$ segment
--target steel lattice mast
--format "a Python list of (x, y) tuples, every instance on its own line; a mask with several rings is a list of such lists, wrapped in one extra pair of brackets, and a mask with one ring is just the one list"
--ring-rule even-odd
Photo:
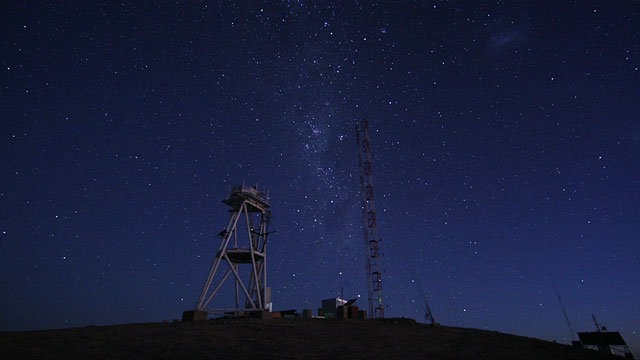
[(384, 318), (384, 312), (382, 290), (382, 279), (380, 268), (379, 240), (377, 236), (377, 231), (374, 190), (371, 164), (372, 160), (368, 126), (368, 121), (364, 118), (360, 125), (356, 123), (356, 135), (358, 146), (358, 160), (360, 172), (360, 187), (362, 199), (363, 223), (366, 268), (368, 288), (368, 314), (369, 318)]

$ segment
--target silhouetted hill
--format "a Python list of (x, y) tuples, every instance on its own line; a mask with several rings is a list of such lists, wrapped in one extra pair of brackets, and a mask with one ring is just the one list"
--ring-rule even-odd
[(619, 357), (536, 339), (481, 330), (449, 327), (436, 327), (420, 324), (410, 319), (364, 320), (284, 319), (265, 320), (253, 319), (216, 319), (208, 321), (189, 323), (149, 323), (22, 332), (0, 332), (0, 359), (198, 359), (353, 359), (615, 359)]

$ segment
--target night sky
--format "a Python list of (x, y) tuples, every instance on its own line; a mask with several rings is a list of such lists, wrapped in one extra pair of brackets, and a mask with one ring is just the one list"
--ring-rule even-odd
[(185, 2), (3, 1), (0, 5), (0, 294), (0, 331), (170, 320), (194, 307), (229, 215), (223, 203), (231, 185), (254, 184), (269, 189), (275, 232), (269, 240), (268, 275), (275, 309), (318, 308), (323, 298), (361, 296), (360, 307), (367, 303), (355, 131), (355, 122), (366, 117), (370, 122), (386, 317), (423, 318), (423, 295), (427, 297), (437, 321), (445, 325), (479, 328), (566, 342), (572, 340), (553, 286), (554, 280), (575, 331), (593, 331), (592, 313), (610, 330), (620, 331), (637, 355), (640, 345), (640, 2), (619, 0), (602, 2), (569, 1), (495, 2), (458, 1), (342, 2), (281, 1), (230, 3)]

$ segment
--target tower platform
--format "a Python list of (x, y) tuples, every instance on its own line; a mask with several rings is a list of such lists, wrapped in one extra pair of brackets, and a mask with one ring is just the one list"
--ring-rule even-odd
[[(233, 263), (244, 264), (252, 264), (251, 254), (251, 250), (244, 248), (227, 248), (225, 251), (226, 254)], [(264, 252), (261, 252), (257, 250), (253, 250), (255, 261), (263, 260), (265, 256)]]
[(254, 187), (253, 187), (243, 185), (232, 188), (229, 198), (221, 202), (237, 210), (241, 206), (244, 201), (247, 205), (247, 211), (252, 213), (255, 212), (265, 212), (270, 206), (263, 193), (259, 191)]

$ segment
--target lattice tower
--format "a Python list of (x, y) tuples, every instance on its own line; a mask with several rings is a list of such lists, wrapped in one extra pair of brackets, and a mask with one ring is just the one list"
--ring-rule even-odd
[(379, 240), (377, 233), (377, 227), (375, 205), (375, 200), (372, 169), (372, 159), (368, 125), (368, 121), (364, 118), (360, 124), (356, 124), (356, 135), (358, 146), (358, 160), (360, 172), (360, 191), (362, 199), (363, 224), (368, 296), (368, 314), (369, 318), (384, 318), (384, 313), (382, 287), (382, 276), (380, 270), (380, 263)]

